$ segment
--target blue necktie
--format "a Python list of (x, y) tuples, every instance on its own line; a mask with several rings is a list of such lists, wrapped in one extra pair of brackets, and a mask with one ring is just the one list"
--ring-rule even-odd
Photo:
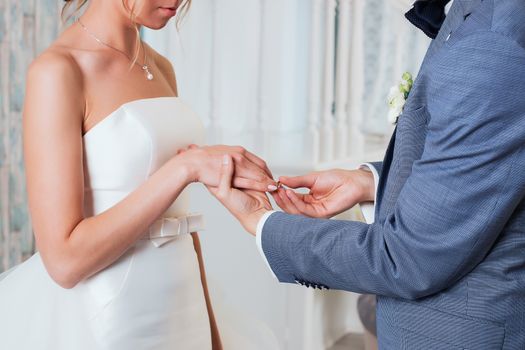
[(428, 36), (433, 39), (435, 39), (445, 19), (445, 7), (450, 0), (418, 0), (413, 4), (413, 8), (406, 13), (405, 16), (409, 21), (424, 32)]

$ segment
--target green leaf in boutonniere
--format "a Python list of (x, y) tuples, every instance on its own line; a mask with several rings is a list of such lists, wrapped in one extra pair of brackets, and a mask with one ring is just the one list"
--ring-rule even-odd
[(397, 85), (393, 86), (390, 90), (388, 97), (389, 110), (388, 117), (389, 122), (393, 124), (397, 124), (398, 119), (402, 112), (405, 104), (410, 92), (413, 85), (413, 81), (412, 76), (409, 72), (405, 72), (402, 77), (401, 82)]

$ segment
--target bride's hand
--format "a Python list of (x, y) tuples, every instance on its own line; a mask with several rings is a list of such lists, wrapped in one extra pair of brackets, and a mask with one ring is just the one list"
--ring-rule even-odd
[(273, 179), (273, 175), (264, 161), (242, 147), (221, 145), (211, 146), (201, 146), (191, 145), (186, 149), (179, 150), (178, 156), (184, 163), (188, 169), (191, 182), (200, 182), (209, 187), (217, 187), (219, 184), (223, 155), (229, 155), (234, 160), (235, 166), (235, 174), (233, 182), (234, 187), (242, 189), (254, 190), (263, 192), (277, 190), (276, 183)]
[(217, 187), (208, 186), (208, 190), (235, 216), (247, 231), (255, 235), (257, 225), (261, 218), (267, 211), (272, 210), (271, 204), (266, 193), (248, 190), (240, 190), (232, 187), (232, 181), (235, 169), (230, 156), (223, 155), (220, 173), (220, 180)]

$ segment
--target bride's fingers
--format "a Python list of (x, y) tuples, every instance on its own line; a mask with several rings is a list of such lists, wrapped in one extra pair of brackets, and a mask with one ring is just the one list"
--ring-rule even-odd
[(215, 196), (217, 195), (218, 187), (211, 186), (207, 185), (205, 185), (205, 186), (210, 193)]
[(269, 185), (265, 182), (260, 182), (253, 180), (240, 177), (235, 177), (233, 180), (233, 185), (235, 188), (249, 190), (254, 190), (260, 192), (271, 192), (276, 190), (278, 188), (274, 185)]
[(268, 210), (272, 210), (273, 208), (269, 200), (267, 193), (258, 191), (250, 190), (244, 190), (244, 193), (250, 196), (255, 199)]
[(264, 160), (260, 158), (254, 154), (248, 151), (246, 151), (245, 156), (251, 161), (262, 169), (267, 173), (269, 177), (273, 178), (273, 175), (271, 171)]
[(222, 161), (221, 174), (218, 188), (216, 196), (221, 199), (227, 199), (231, 191), (232, 180), (234, 172), (234, 167), (232, 159), (230, 155), (224, 155)]
[(236, 174), (237, 176), (249, 179), (265, 184), (266, 187), (271, 186), (276, 186), (276, 182), (263, 170), (258, 166), (246, 158), (242, 156), (234, 157)]

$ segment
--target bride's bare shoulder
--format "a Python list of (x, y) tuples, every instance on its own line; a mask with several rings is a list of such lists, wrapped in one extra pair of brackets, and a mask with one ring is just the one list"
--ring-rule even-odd
[(28, 68), (26, 78), (26, 92), (24, 105), (24, 109), (31, 112), (39, 109), (34, 106), (39, 106), (48, 110), (53, 110), (48, 106), (59, 106), (65, 111), (69, 113), (80, 113), (85, 109), (84, 86), (84, 74), (73, 51), (64, 39), (63, 33), (47, 48), (32, 61)]
[(48, 83), (53, 82), (58, 82), (66, 80), (73, 80), (80, 84), (82, 80), (82, 72), (75, 58), (67, 49), (57, 46), (52, 45), (34, 59), (29, 66), (27, 76), (28, 82), (37, 83), (42, 80)]
[(26, 91), (24, 101), (24, 118), (32, 121), (32, 124), (36, 125), (35, 118), (40, 119), (45, 119), (46, 123), (50, 123), (52, 118), (59, 118), (61, 117), (78, 120), (70, 117), (77, 114), (79, 122), (82, 120), (85, 106), (83, 74), (75, 58), (66, 49), (52, 45), (35, 58), (28, 67), (26, 78)]
[(83, 70), (81, 68), (78, 51), (78, 34), (74, 26), (70, 26), (63, 30), (60, 34), (47, 48), (32, 61), (28, 69), (27, 80), (36, 85), (41, 81), (48, 83), (68, 83), (75, 82), (79, 87), (83, 81)]

